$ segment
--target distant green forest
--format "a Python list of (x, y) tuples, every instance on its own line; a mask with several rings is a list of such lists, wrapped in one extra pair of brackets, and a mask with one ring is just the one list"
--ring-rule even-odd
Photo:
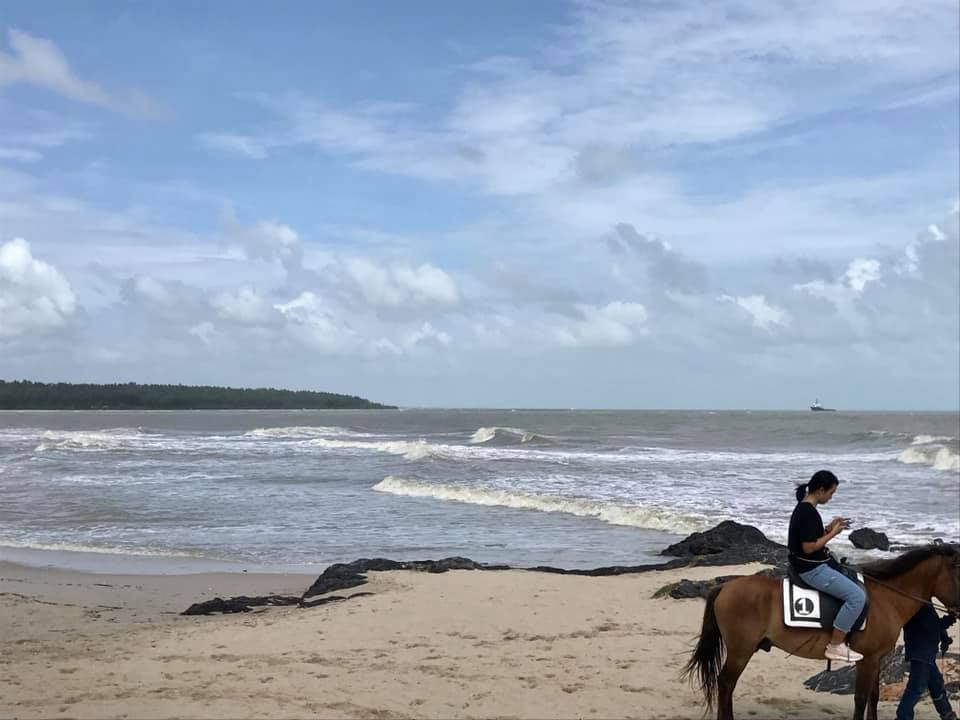
[(269, 388), (245, 389), (205, 386), (165, 385), (128, 383), (102, 384), (45, 383), (26, 381), (0, 381), (0, 409), (77, 410), (102, 409), (137, 410), (222, 409), (395, 409), (395, 407), (372, 402), (360, 397), (322, 392), (281, 390)]

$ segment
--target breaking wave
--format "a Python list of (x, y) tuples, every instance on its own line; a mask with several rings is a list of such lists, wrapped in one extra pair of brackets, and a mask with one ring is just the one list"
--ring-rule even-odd
[(43, 440), (34, 448), (34, 452), (44, 452), (50, 450), (104, 451), (115, 450), (130, 444), (143, 435), (139, 429), (121, 428), (117, 429), (96, 431), (47, 431), (43, 433)]
[(517, 442), (524, 443), (544, 441), (550, 439), (545, 436), (519, 428), (492, 426), (494, 427), (482, 427), (474, 432), (469, 442), (472, 444), (480, 444), (493, 442), (509, 444)]
[(960, 470), (960, 456), (950, 448), (924, 444), (907, 448), (896, 457), (899, 462), (907, 464), (921, 464), (930, 466), (936, 470), (955, 471)]
[(455, 456), (457, 448), (451, 446), (429, 443), (424, 440), (399, 440), (393, 441), (371, 442), (317, 438), (310, 441), (311, 445), (318, 447), (335, 449), (339, 448), (383, 452), (395, 455), (399, 455), (411, 460), (416, 460), (433, 457)]
[(280, 427), (258, 428), (244, 433), (245, 437), (261, 438), (300, 439), (319, 437), (353, 435), (353, 432), (345, 428), (334, 426), (292, 426), (288, 427)]
[(921, 434), (913, 437), (912, 445), (927, 445), (937, 443), (947, 443), (952, 442), (954, 438), (946, 436), (934, 436), (925, 434)]
[(710, 525), (705, 517), (673, 512), (663, 509), (634, 505), (507, 490), (426, 483), (413, 479), (390, 475), (373, 487), (376, 491), (411, 497), (418, 497), (486, 506), (495, 506), (549, 512), (565, 513), (582, 517), (592, 517), (611, 524), (661, 530), (677, 533), (702, 531)]

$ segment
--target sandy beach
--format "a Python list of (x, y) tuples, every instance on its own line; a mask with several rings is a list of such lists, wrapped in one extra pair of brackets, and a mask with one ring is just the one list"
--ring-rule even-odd
[[(732, 568), (700, 568), (596, 578), (521, 571), (422, 573), (406, 571), (370, 573), (368, 585), (337, 593), (370, 592), (375, 594), (313, 608), (271, 607), (245, 614), (189, 617), (178, 614), (193, 602), (242, 594), (300, 594), (316, 577), (244, 573), (167, 576), (117, 576), (0, 564), (0, 636), (3, 640), (1, 717), (155, 718), (325, 717), (336, 718), (458, 718), (487, 717), (552, 718), (694, 718), (702, 716), (701, 697), (678, 677), (700, 624), (702, 600), (652, 599), (658, 588), (682, 578), (703, 579), (730, 573)], [(791, 657), (776, 649), (756, 656), (741, 681), (735, 701), (739, 716), (758, 718), (836, 718), (852, 713), (853, 697), (810, 692), (801, 683), (824, 665)], [(928, 701), (918, 707), (917, 718), (936, 718)], [(893, 716), (895, 703), (881, 703), (881, 716)], [(749, 573), (764, 567), (750, 564), (735, 571)]]

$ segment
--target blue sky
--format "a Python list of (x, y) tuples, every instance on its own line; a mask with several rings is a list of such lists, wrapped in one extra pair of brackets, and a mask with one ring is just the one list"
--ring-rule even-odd
[(139, 3), (5, 3), (0, 20), (0, 377), (103, 382), (125, 380), (312, 388), (354, 393), (406, 405), (459, 406), (792, 408), (819, 396), (842, 408), (957, 408), (960, 403), (958, 212), (960, 146), (958, 7), (952, 2), (854, 3), (372, 3)]

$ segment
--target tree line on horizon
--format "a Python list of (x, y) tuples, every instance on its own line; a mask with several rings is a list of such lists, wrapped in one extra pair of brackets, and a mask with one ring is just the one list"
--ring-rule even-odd
[(211, 386), (199, 386), (127, 383), (101, 384), (46, 383), (23, 380), (11, 381), (0, 380), (0, 409), (9, 410), (176, 410), (199, 409), (395, 409), (395, 406), (376, 403), (357, 396), (323, 392), (282, 390), (270, 388), (241, 389)]

